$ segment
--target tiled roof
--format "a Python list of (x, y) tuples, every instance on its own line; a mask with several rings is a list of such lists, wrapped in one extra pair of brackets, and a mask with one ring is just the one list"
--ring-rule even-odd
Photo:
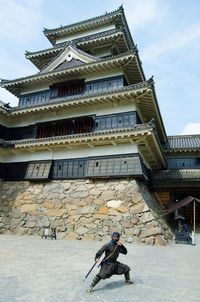
[(200, 152), (200, 134), (195, 134), (197, 135), (184, 135), (172, 136), (168, 136), (168, 144), (165, 145), (164, 148), (166, 151), (181, 150), (197, 150), (197, 148)]
[[(84, 42), (88, 42), (88, 41), (102, 38), (113, 35), (119, 35), (119, 34), (123, 35), (124, 33), (122, 29), (112, 29), (104, 32), (97, 33), (90, 35), (74, 39), (73, 38), (73, 43), (77, 45), (79, 44), (83, 44)], [(65, 41), (67, 42), (62, 42), (53, 46), (53, 47), (37, 51), (33, 52), (27, 51), (25, 53), (26, 58), (33, 57), (38, 55), (42, 55), (49, 52), (51, 53), (53, 52), (57, 52), (64, 48), (70, 44), (70, 41)]]
[[(106, 12), (105, 14), (100, 16), (85, 20), (78, 22), (65, 26), (61, 26), (57, 28), (51, 29), (46, 29), (46, 27), (43, 31), (45, 35), (53, 45), (54, 45), (56, 41), (56, 37), (62, 36), (62, 35), (70, 32), (78, 32), (84, 28), (85, 29), (91, 29), (91, 26), (96, 27), (97, 25), (104, 24), (109, 24), (114, 21), (117, 25), (118, 28), (122, 26), (124, 29), (126, 33), (128, 43), (131, 47), (135, 46), (130, 32), (124, 12), (123, 6), (121, 6), (116, 10), (109, 13)], [(117, 20), (116, 16), (120, 16), (120, 21), (119, 18)]]
[[(17, 93), (19, 92), (12, 89), (11, 88), (19, 87), (19, 84), (27, 82), (33, 82), (33, 80), (40, 81), (46, 79), (50, 79), (50, 76), (55, 76), (55, 74), (57, 78), (58, 75), (62, 76), (66, 73), (72, 72), (76, 68), (77, 71), (79, 67), (80, 66), (75, 66), (77, 67), (74, 67), (57, 71), (55, 70), (47, 72), (41, 73), (40, 71), (39, 73), (24, 77), (11, 80), (1, 79), (0, 86), (7, 89), (17, 96), (20, 95)], [(111, 58), (106, 58), (99, 60), (96, 62), (90, 62), (84, 65), (88, 68), (88, 69), (92, 67), (93, 67), (96, 63), (97, 67), (103, 64), (112, 63), (114, 64), (120, 62), (130, 60), (131, 56), (139, 59), (137, 53), (138, 52), (130, 51), (129, 52), (114, 56)], [(144, 75), (142, 67), (137, 65), (139, 72), (139, 76), (144, 78)], [(10, 85), (10, 90), (8, 88)], [(80, 67), (82, 66), (81, 64)]]
[(123, 11), (122, 5), (120, 8), (116, 10), (109, 13), (106, 13), (102, 15), (88, 19), (82, 21), (76, 22), (72, 24), (64, 26), (61, 26), (57, 28), (50, 29), (44, 28), (43, 32), (44, 32), (45, 36), (46, 35), (53, 33), (56, 33), (71, 28), (80, 26), (86, 23), (96, 22), (98, 20), (108, 18), (113, 15), (115, 15), (115, 14)]

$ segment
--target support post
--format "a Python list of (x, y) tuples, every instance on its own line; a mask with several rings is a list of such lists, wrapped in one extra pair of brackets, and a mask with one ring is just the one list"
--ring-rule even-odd
[(196, 227), (196, 219), (195, 215), (196, 217), (195, 213), (195, 209), (196, 203), (195, 205), (195, 200), (193, 200), (193, 224), (192, 239), (192, 245), (195, 245), (195, 233), (196, 229), (195, 231)]

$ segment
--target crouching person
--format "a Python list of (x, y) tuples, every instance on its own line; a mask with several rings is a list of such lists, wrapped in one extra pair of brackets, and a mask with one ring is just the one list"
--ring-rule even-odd
[(120, 235), (117, 231), (112, 234), (111, 240), (110, 242), (102, 246), (98, 252), (97, 252), (95, 257), (95, 261), (98, 262), (101, 256), (105, 251), (105, 256), (101, 263), (101, 267), (99, 272), (94, 278), (88, 290), (88, 292), (92, 293), (94, 287), (101, 279), (105, 279), (109, 278), (113, 275), (120, 275), (124, 274), (126, 284), (131, 284), (135, 283), (130, 279), (130, 267), (117, 261), (117, 259), (120, 253), (125, 254), (127, 254), (127, 250), (125, 246), (119, 241), (120, 237)]

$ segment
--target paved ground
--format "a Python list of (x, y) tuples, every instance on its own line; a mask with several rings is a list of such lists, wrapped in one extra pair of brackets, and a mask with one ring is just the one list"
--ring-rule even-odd
[(123, 276), (115, 276), (110, 279), (102, 281), (97, 285), (96, 290), (92, 295), (85, 292), (98, 269), (94, 270), (85, 282), (83, 280), (85, 275), (93, 263), (93, 258), (96, 251), (102, 244), (101, 242), (84, 241), (46, 240), (38, 237), (26, 236), (21, 237), (5, 235), (0, 235), (0, 302), (71, 302), (99, 302), (97, 301), (128, 302), (180, 302), (184, 301), (193, 302), (200, 302), (200, 246), (175, 245), (175, 244), (165, 247), (161, 247), (127, 244), (128, 254), (120, 256), (120, 261), (127, 264), (131, 267), (131, 275), (135, 281), (134, 285), (124, 285)]

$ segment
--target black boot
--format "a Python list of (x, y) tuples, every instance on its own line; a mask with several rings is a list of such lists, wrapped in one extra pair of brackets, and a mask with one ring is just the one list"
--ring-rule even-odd
[(130, 277), (130, 272), (129, 271), (124, 274), (125, 278), (126, 285), (127, 284), (132, 284), (135, 282), (131, 280)]
[(102, 279), (97, 275), (96, 275), (93, 280), (88, 290), (87, 291), (87, 292), (92, 293), (93, 291), (94, 286)]

